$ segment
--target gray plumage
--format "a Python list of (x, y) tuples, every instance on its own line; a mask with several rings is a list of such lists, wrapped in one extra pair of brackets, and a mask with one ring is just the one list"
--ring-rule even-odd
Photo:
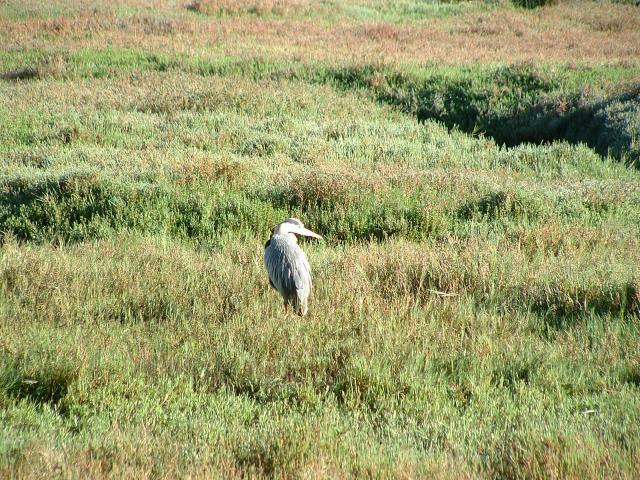
[(307, 229), (298, 219), (288, 219), (276, 226), (270, 239), (265, 246), (264, 258), (270, 284), (284, 299), (285, 309), (291, 305), (297, 314), (306, 315), (308, 308), (308, 299), (312, 288), (311, 269), (306, 255), (298, 244), (296, 235), (303, 235), (318, 238), (322, 237)]

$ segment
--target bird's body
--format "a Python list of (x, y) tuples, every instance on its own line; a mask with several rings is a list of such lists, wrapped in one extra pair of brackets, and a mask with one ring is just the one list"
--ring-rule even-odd
[(280, 294), (287, 305), (292, 305), (295, 311), (302, 315), (306, 314), (307, 310), (308, 299), (312, 286), (310, 267), (306, 255), (297, 242), (295, 235), (273, 235), (267, 243), (265, 251), (265, 257), (270, 283)]
[(305, 228), (299, 220), (293, 219), (288, 219), (276, 226), (271, 237), (265, 246), (264, 258), (270, 284), (284, 299), (285, 309), (291, 305), (297, 314), (306, 315), (308, 308), (308, 300), (312, 287), (311, 271), (307, 257), (298, 244), (296, 235), (303, 235), (318, 238), (322, 237)]

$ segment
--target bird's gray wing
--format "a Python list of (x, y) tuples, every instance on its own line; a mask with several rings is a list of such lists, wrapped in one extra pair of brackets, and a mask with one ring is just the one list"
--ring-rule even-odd
[(292, 262), (292, 266), (293, 282), (300, 296), (307, 297), (312, 286), (311, 275), (311, 269), (306, 255), (302, 249), (296, 244), (297, 250), (297, 254), (295, 262)]
[(305, 254), (296, 243), (282, 238), (277, 238), (274, 236), (267, 244), (264, 257), (267, 270), (271, 284), (286, 298), (306, 293), (311, 290), (311, 282), (310, 267), (307, 258)]

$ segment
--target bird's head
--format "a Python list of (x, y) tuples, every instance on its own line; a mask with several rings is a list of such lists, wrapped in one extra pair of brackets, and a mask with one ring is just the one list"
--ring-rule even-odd
[(284, 235), (289, 234), (300, 235), (308, 237), (321, 239), (322, 237), (314, 232), (304, 227), (303, 223), (299, 220), (295, 218), (288, 218), (281, 223), (275, 226), (273, 233), (275, 235)]

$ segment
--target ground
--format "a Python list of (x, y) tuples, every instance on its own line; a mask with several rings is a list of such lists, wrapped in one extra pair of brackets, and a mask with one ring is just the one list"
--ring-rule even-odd
[[(640, 10), (630, 2), (553, 2), (531, 10), (507, 2), (231, 0), (0, 1), (0, 478), (172, 477), (386, 478), (637, 478), (640, 474)], [(273, 226), (289, 216), (297, 217), (326, 240), (302, 242), (313, 270), (314, 286), (308, 317), (284, 316), (281, 300), (268, 284), (261, 253)]]

